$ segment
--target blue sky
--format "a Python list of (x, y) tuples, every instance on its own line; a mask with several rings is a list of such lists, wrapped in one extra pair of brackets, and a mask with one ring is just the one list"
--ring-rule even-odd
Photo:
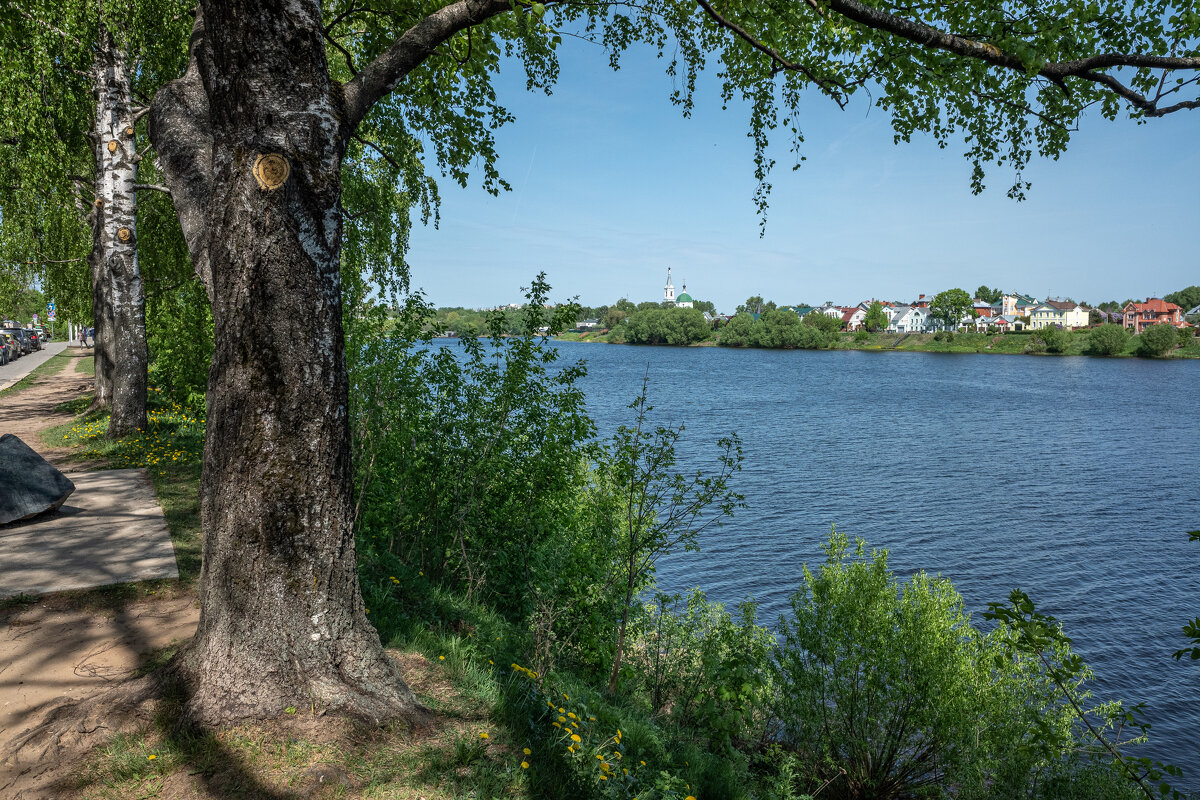
[(497, 133), (501, 169), (514, 191), (492, 198), (475, 183), (465, 190), (443, 180), (442, 226), (414, 230), (411, 241), (412, 282), (436, 305), (489, 306), (521, 300), (520, 289), (540, 270), (547, 272), (556, 299), (577, 296), (586, 305), (661, 299), (666, 269), (697, 298), (711, 300), (725, 312), (755, 293), (782, 303), (853, 303), (873, 297), (907, 300), (956, 286), (972, 291), (979, 285), (1094, 302), (1167, 293), (1200, 282), (1200, 112), (1182, 112), (1142, 125), (1087, 117), (1059, 162), (1036, 160), (1024, 175), (1034, 186), (1023, 204), (1006, 198), (1012, 172), (993, 169), (984, 195), (972, 196), (962, 143), (940, 151), (929, 137), (894, 146), (887, 117), (861, 96), (845, 112), (811, 91), (802, 121), (807, 161), (794, 173), (783, 133), (773, 142), (777, 164), (765, 238), (760, 239), (746, 107), (736, 104), (722, 112), (715, 81), (702, 82), (695, 113), (688, 120), (666, 99), (673, 86), (662, 62), (643, 52), (627, 54), (622, 70), (613, 73), (601, 48), (567, 38), (562, 49), (562, 77), (552, 96), (527, 92), (518, 65), (499, 76), (497, 97), (518, 119)]

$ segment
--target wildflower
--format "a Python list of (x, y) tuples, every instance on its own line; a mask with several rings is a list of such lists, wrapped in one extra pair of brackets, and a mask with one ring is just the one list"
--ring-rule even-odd
[(531, 752), (530, 748), (526, 747), (527, 748), (523, 748), (523, 754), (525, 755), (529, 755), (532, 753)]
[[(602, 774), (602, 775), (598, 776), (600, 777), (600, 780), (607, 780), (607, 776)], [(694, 800), (694, 798), (691, 799)]]
[(577, 749), (572, 745), (567, 748), (569, 752), (574, 753)]
[(646, 766), (646, 762), (644, 760), (639, 762), (641, 766)]
[(569, 718), (573, 720), (578, 719), (576, 715), (572, 712), (568, 712), (567, 715)]
[(485, 739), (489, 738), (487, 732), (481, 732), (479, 735), (481, 739)]
[(444, 655), (440, 655), (439, 658), (439, 660), (443, 661), (445, 660), (445, 656)]
[(528, 769), (530, 765), (529, 764), (528, 762), (522, 760), (521, 765), (522, 769)]
[(561, 726), (558, 722), (554, 722), (553, 721), (552, 726), (557, 728), (561, 728)]
[(566, 722), (566, 718), (562, 716), (560, 716), (559, 715), (558, 720), (560, 723), (565, 722)]
[(154, 754), (151, 754), (147, 756), (148, 760), (154, 760), (158, 757)]
[(581, 742), (581, 737), (577, 734), (572, 734), (571, 736), (571, 740), (577, 743)]
[(561, 707), (559, 707), (558, 710), (560, 714), (564, 713), (565, 709)]
[(696, 800), (694, 796), (690, 795), (689, 794), (685, 800)]

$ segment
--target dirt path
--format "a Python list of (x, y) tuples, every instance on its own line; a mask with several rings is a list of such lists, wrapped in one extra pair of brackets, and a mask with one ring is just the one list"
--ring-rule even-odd
[(33, 385), (0, 397), (0, 434), (14, 434), (51, 463), (62, 469), (69, 449), (47, 446), (41, 443), (38, 433), (47, 428), (62, 424), (71, 420), (72, 414), (53, 411), (59, 405), (82, 396), (92, 388), (93, 376), (75, 371), (81, 358), (91, 358), (91, 351), (68, 347), (59, 361), (65, 361), (65, 366), (52, 374), (35, 377)]
[[(174, 643), (190, 639), (199, 616), (194, 593), (175, 582), (145, 584), (129, 584), (82, 592), (68, 592), (41, 596), (31, 601), (23, 598), (0, 605), (0, 798), (45, 796), (25, 793), (40, 766), (12, 758), (11, 744), (49, 709), (99, 693), (133, 674), (149, 656)], [(53, 411), (60, 404), (80, 397), (92, 388), (92, 376), (75, 371), (80, 359), (90, 357), (92, 352), (68, 348), (64, 368), (35, 379), (33, 385), (0, 398), (0, 434), (13, 433), (61, 469), (78, 469), (90, 466), (67, 462), (71, 449), (43, 445), (38, 434), (46, 428), (71, 421), (72, 414)]]

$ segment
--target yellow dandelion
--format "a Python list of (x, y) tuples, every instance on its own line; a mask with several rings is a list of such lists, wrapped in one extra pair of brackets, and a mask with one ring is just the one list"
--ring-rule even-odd
[(600, 777), (600, 780), (607, 780), (607, 776), (602, 774), (602, 775), (598, 776)]
[(567, 748), (569, 752), (574, 753), (577, 749), (572, 745)]
[(641, 766), (646, 766), (646, 762), (644, 760), (639, 762)]
[(522, 769), (528, 769), (530, 765), (529, 764), (528, 762), (522, 760), (521, 765)]
[(444, 655), (440, 655), (439, 658), (439, 660), (443, 661), (445, 660), (445, 656)]
[(481, 739), (485, 739), (489, 738), (487, 732), (481, 732), (479, 735)]
[(526, 747), (527, 748), (523, 748), (523, 754), (526, 755), (531, 755), (531, 751), (530, 748)]
[(558, 720), (560, 723), (565, 722), (566, 722), (566, 718), (562, 716), (560, 716), (559, 715)]
[(557, 728), (561, 728), (561, 725), (557, 722), (552, 722), (552, 726)]
[(571, 736), (571, 740), (577, 743), (581, 742), (581, 737), (577, 734), (572, 734)]
[(578, 719), (576, 715), (572, 712), (568, 712), (567, 715), (569, 718), (573, 720)]

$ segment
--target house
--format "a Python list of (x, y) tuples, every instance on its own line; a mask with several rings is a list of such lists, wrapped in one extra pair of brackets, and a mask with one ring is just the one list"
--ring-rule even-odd
[(895, 308), (895, 312), (889, 322), (888, 331), (898, 333), (918, 333), (927, 331), (929, 327), (929, 312), (927, 308), (916, 306), (902, 306)]
[(859, 307), (843, 307), (841, 319), (843, 324), (843, 328), (848, 331), (855, 331), (862, 325), (867, 311)]
[(1089, 325), (1089, 310), (1081, 305), (1070, 301), (1056, 301), (1048, 300), (1035, 306), (1029, 311), (1030, 323), (1030, 329), (1037, 330), (1053, 326), (1065, 329), (1084, 328)]
[(995, 326), (1002, 331), (1020, 331), (1025, 329), (1025, 324), (1020, 316), (1013, 314), (1001, 315), (990, 319), (989, 323)]
[(1007, 316), (1028, 316), (1031, 309), (1037, 305), (1037, 300), (1031, 297), (1015, 293), (1003, 295), (1001, 301), (1001, 314)]
[(1182, 315), (1182, 309), (1174, 303), (1170, 303), (1158, 298), (1148, 298), (1145, 303), (1138, 303), (1130, 302), (1123, 308), (1124, 326), (1139, 335), (1146, 327), (1161, 323), (1167, 323), (1181, 328), (1183, 322)]
[(576, 327), (577, 332), (583, 333), (598, 329), (602, 326), (599, 319), (586, 319), (580, 322), (577, 322)]

